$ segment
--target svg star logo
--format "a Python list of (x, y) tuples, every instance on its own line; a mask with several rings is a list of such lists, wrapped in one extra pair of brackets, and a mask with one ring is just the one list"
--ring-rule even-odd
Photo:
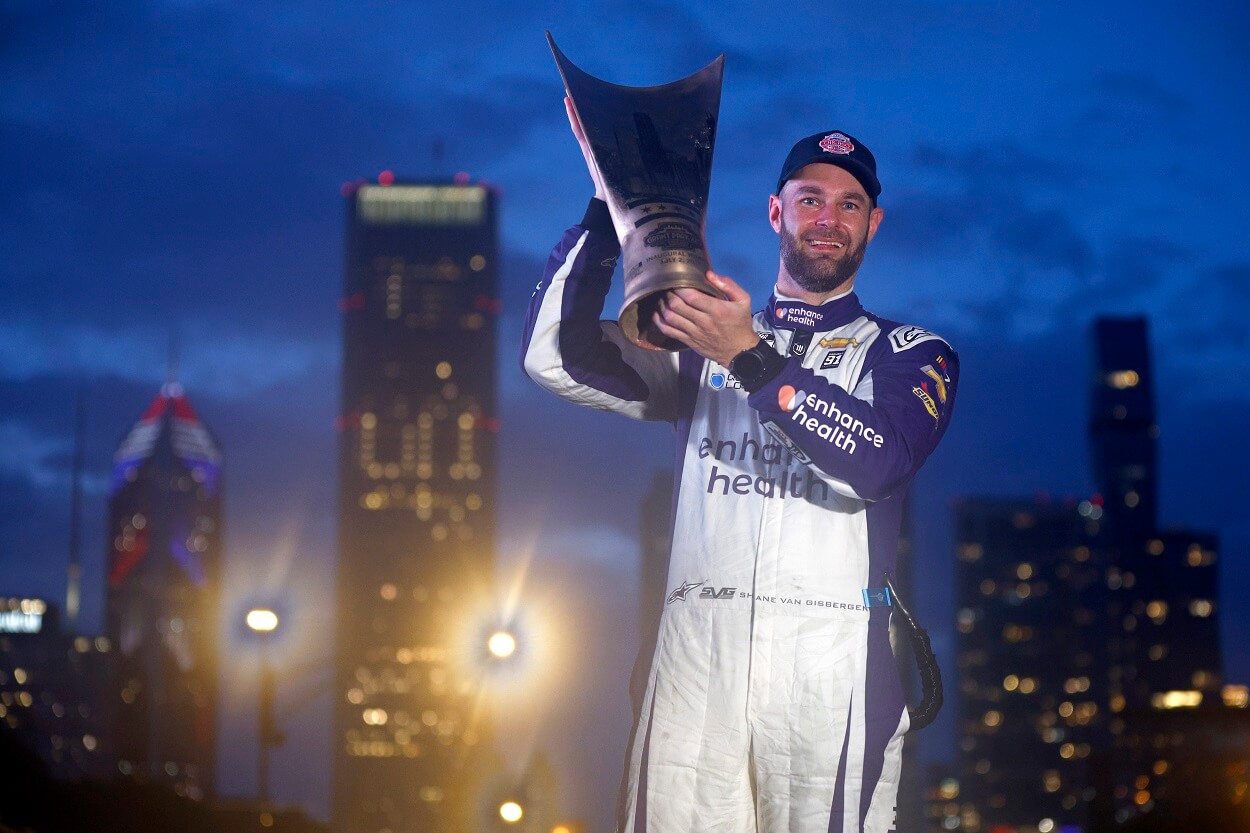
[(734, 587), (723, 587), (718, 589), (711, 586), (703, 588), (700, 593), (700, 599), (730, 599), (734, 597), (738, 588)]
[(666, 600), (666, 605), (676, 601), (685, 601), (688, 593), (692, 590), (701, 586), (704, 582), (684, 583), (679, 587), (673, 590)]

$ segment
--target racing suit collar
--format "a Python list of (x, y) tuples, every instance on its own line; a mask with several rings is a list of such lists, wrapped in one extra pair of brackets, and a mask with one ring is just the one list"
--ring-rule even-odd
[(852, 290), (834, 297), (817, 306), (807, 304), (774, 291), (764, 314), (769, 324), (776, 328), (813, 332), (823, 332), (833, 330), (853, 321), (864, 312), (856, 294)]

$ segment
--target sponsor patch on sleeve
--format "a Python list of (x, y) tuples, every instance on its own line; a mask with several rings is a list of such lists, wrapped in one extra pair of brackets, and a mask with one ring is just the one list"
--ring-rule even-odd
[(934, 340), (945, 342), (941, 337), (921, 327), (906, 325), (897, 328), (890, 332), (889, 339), (893, 352), (898, 353), (924, 342)]

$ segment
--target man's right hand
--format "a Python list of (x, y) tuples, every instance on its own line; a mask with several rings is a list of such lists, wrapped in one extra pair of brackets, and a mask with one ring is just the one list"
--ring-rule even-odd
[(579, 144), (595, 187), (595, 198), (606, 201), (606, 191), (604, 187), (602, 178), (581, 124), (570, 97), (566, 95), (564, 99), (570, 126)]

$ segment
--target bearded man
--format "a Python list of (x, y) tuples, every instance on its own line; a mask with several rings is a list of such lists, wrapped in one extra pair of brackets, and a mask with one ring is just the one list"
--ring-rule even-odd
[(913, 477), (940, 441), (950, 421), (959, 375), (958, 356), (937, 334), (866, 312), (853, 289), (860, 264), (883, 219), (875, 159), (861, 141), (842, 131), (825, 131), (797, 141), (784, 163), (767, 214), (780, 239), (779, 269), (771, 299), (753, 315), (749, 294), (729, 277), (707, 273), (722, 299), (689, 288), (670, 291), (653, 316), (656, 329), (692, 348), (675, 354), (647, 350), (628, 342), (615, 322), (599, 320), (620, 250), (592, 154), (571, 106), (568, 113), (597, 189), (584, 218), (557, 244), (531, 302), (523, 347), (523, 367), (538, 384), (577, 404), (675, 425), (678, 433), (673, 540), (666, 601), (644, 679), (621, 799), (620, 833), (886, 833), (894, 830), (902, 743), (910, 722), (888, 639), (893, 600), (886, 586), (896, 561), (904, 498)]

